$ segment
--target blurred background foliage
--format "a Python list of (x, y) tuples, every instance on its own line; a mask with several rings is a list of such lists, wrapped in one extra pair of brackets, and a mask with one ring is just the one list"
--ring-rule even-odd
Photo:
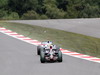
[(99, 18), (100, 16), (100, 0), (0, 0), (0, 19), (3, 20), (7, 20), (5, 19), (9, 20), (12, 19), (16, 20), (17, 19), (60, 19), (75, 18)]

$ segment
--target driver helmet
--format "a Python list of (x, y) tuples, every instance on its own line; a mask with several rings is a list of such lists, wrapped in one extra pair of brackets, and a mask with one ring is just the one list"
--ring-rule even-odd
[(53, 44), (52, 43), (51, 41), (47, 41), (47, 45), (49, 46)]

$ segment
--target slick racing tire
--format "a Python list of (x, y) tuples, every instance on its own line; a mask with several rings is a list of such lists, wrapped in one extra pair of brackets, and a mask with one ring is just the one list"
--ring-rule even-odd
[(62, 52), (60, 51), (58, 51), (58, 62), (62, 62)]
[(40, 55), (40, 51), (41, 47), (39, 46), (37, 46), (37, 55)]
[(41, 52), (40, 55), (40, 59), (41, 63), (45, 63), (45, 54), (43, 50), (39, 51)]

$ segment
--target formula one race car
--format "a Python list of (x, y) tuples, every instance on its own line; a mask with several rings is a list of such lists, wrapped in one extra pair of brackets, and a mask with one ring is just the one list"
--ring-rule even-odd
[(50, 41), (43, 41), (45, 42), (41, 42), (41, 44), (37, 46), (37, 55), (40, 55), (40, 52), (41, 48), (45, 48), (49, 45), (54, 44)]
[(62, 52), (61, 52), (59, 47), (55, 45), (49, 44), (51, 45), (47, 45), (45, 48), (45, 46), (41, 47), (40, 52), (40, 59), (41, 63), (45, 63), (47, 61), (55, 61), (62, 62)]

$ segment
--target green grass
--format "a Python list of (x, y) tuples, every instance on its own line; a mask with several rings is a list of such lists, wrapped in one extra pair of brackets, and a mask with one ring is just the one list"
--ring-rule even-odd
[(68, 32), (60, 30), (53, 29), (36, 26), (33, 26), (25, 24), (15, 23), (4, 22), (0, 22), (0, 26), (3, 27), (4, 27), (20, 34), (22, 34), (33, 39), (35, 39), (41, 41), (50, 40), (54, 42), (54, 44), (56, 44), (63, 48), (68, 49), (72, 51), (74, 51), (85, 54), (93, 56), (100, 57), (100, 39), (98, 38), (96, 38), (92, 37), (79, 34)]

